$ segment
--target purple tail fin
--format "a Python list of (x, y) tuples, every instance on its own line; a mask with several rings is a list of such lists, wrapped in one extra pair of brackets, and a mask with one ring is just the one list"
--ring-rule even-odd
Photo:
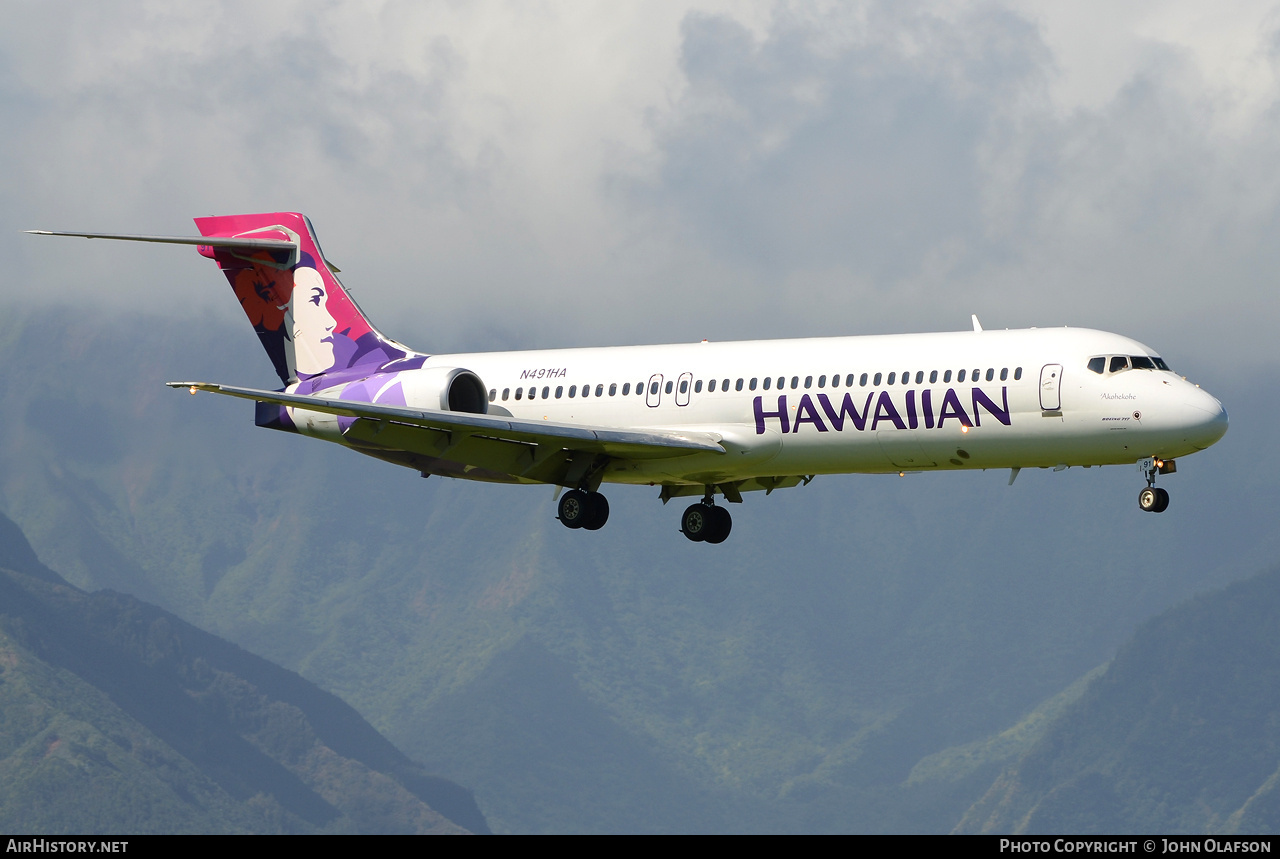
[(374, 328), (335, 275), (336, 269), (325, 261), (308, 218), (298, 213), (267, 213), (199, 218), (194, 220), (202, 236), (213, 238), (273, 239), (294, 242), (297, 250), (235, 248), (200, 246), (199, 253), (216, 261), (228, 279), (284, 385), (317, 379), (306, 388), (318, 387), (323, 376), (325, 385), (380, 369), (407, 369), (421, 365), (425, 357), (384, 336)]

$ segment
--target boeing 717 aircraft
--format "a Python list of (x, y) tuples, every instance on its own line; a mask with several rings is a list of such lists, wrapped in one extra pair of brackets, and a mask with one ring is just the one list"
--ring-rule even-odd
[(741, 502), (745, 492), (798, 486), (821, 474), (1010, 469), (1010, 485), (1021, 469), (1136, 464), (1144, 483), (1138, 501), (1143, 512), (1163, 512), (1170, 500), (1155, 478), (1176, 471), (1175, 459), (1208, 448), (1225, 434), (1229, 420), (1220, 401), (1173, 372), (1149, 347), (1118, 334), (1071, 328), (983, 331), (975, 316), (969, 332), (437, 355), (413, 351), (377, 331), (354, 301), (323, 254), (309, 220), (296, 212), (196, 218), (199, 238), (32, 231), (46, 235), (189, 244), (219, 265), (266, 350), (283, 387), (269, 390), (202, 382), (170, 382), (173, 388), (216, 393), (255, 401), (256, 425), (331, 441), (427, 475), (562, 487), (557, 518), (570, 529), (600, 529), (610, 514), (603, 483), (657, 486), (663, 502), (679, 497), (699, 498), (682, 513), (681, 528), (688, 540), (721, 543), (731, 532), (731, 514), (715, 501)]

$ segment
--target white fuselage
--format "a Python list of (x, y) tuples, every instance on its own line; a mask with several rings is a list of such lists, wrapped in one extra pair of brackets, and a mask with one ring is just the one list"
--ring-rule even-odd
[[(421, 370), (399, 373), (407, 406), (432, 406), (415, 393), (414, 376), (443, 367), (463, 367), (481, 377), (490, 392), (489, 413), (522, 419), (599, 427), (696, 431), (720, 436), (728, 454), (700, 453), (662, 458), (621, 459), (610, 464), (603, 477), (606, 482), (677, 485), (710, 484), (768, 476), (1134, 463), (1145, 456), (1172, 458), (1205, 449), (1226, 432), (1227, 414), (1214, 397), (1167, 369), (1110, 369), (1113, 357), (1156, 359), (1156, 353), (1132, 339), (1100, 331), (1062, 328), (553, 350), (432, 356)], [(1106, 359), (1101, 374), (1088, 366), (1099, 357)], [(337, 440), (329, 428), (313, 433)]]

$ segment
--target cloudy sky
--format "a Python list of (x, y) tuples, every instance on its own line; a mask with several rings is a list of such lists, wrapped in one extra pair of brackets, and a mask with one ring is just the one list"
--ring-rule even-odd
[(1149, 342), (1184, 373), (1279, 362), (1280, 182), (1280, 8), (1262, 3), (720, 3), (124, 2), (0, 2), (0, 252), (8, 263), (2, 302), (145, 308), (185, 324), (238, 312), (220, 277), (193, 250), (25, 237), (28, 228), (191, 234), (193, 215), (296, 209), (312, 217), (325, 248), (376, 323), (413, 346), (438, 351), (966, 328), (975, 311), (987, 327), (1078, 325), (1116, 330)]

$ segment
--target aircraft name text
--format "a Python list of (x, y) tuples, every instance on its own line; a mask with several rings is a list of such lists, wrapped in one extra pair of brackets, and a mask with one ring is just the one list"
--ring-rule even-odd
[(935, 401), (935, 390), (906, 390), (897, 402), (888, 390), (868, 392), (865, 397), (848, 392), (834, 400), (825, 393), (803, 394), (792, 409), (788, 408), (788, 395), (776, 395), (776, 410), (766, 410), (763, 396), (755, 397), (753, 403), (756, 433), (765, 434), (766, 420), (775, 419), (782, 433), (798, 433), (803, 425), (810, 424), (816, 432), (845, 431), (846, 426), (855, 431), (877, 430), (881, 427), (899, 429), (941, 429), (949, 419), (964, 427), (979, 427), (983, 411), (1005, 426), (1012, 425), (1006, 387), (1002, 387), (999, 403), (979, 387), (973, 387), (968, 398), (968, 412), (955, 388), (949, 388)]

